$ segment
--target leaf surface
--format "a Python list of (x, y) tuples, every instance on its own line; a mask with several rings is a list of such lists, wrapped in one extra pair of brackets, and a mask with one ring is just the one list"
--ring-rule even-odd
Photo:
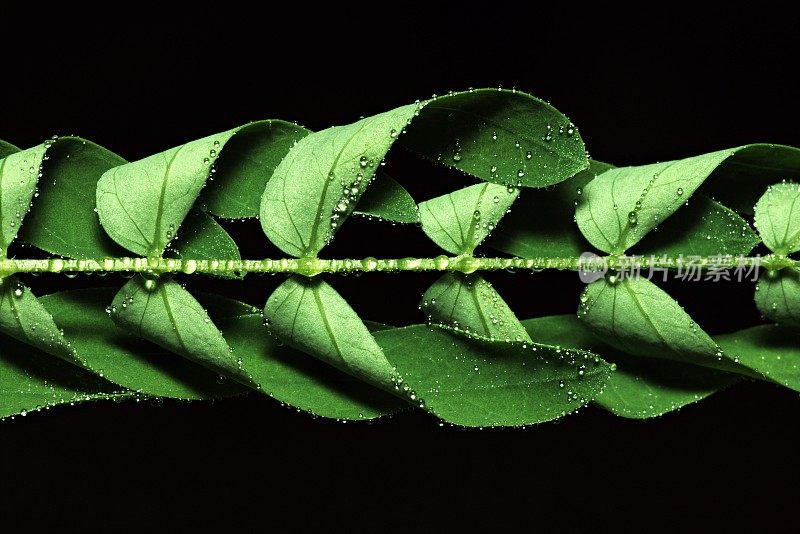
[(141, 276), (135, 276), (117, 294), (111, 306), (111, 318), (119, 326), (134, 334), (191, 360), (213, 371), (245, 385), (251, 385), (252, 381), (218, 329), (212, 322), (207, 313), (192, 295), (178, 283), (170, 279), (148, 280)]
[(448, 327), (458, 332), (463, 332), (467, 335), (481, 338), (487, 341), (532, 341), (515, 315), (489, 282), (477, 274), (465, 275), (458, 273), (447, 273), (440, 278), (423, 294), (422, 307), (430, 322)]
[(598, 394), (595, 403), (618, 416), (638, 419), (659, 416), (696, 402), (736, 382), (739, 378), (735, 375), (714, 370), (666, 360), (632, 357), (605, 343), (574, 315), (563, 315), (536, 318), (522, 321), (531, 337), (542, 343), (590, 351), (617, 365), (602, 392)]
[(608, 377), (610, 366), (591, 353), (532, 344), (510, 343), (488, 343), (456, 335), (442, 329), (420, 325), (374, 332), (389, 361), (395, 365), (416, 399), (424, 404), (425, 409), (444, 420), (457, 425), (477, 427), (529, 425), (559, 418), (582, 407), (599, 393)]
[(768, 248), (777, 254), (787, 255), (800, 250), (800, 184), (791, 182), (784, 182), (770, 186), (755, 206), (755, 224), (762, 239)]
[(354, 214), (381, 219), (387, 221), (404, 224), (414, 224), (419, 223), (419, 213), (416, 203), (409, 193), (395, 180), (390, 176), (379, 171), (376, 175), (375, 181), (367, 190), (358, 202)]
[(596, 247), (605, 252), (620, 254), (634, 245), (681, 207), (690, 196), (726, 161), (732, 166), (737, 160), (744, 160), (754, 151), (760, 150), (756, 144), (714, 152), (680, 160), (634, 167), (622, 167), (608, 170), (587, 185), (576, 209), (576, 220), (583, 235)]
[(471, 254), (478, 245), (491, 233), (518, 196), (520, 190), (491, 183), (483, 183), (470, 186), (419, 204), (420, 218), (424, 232), (438, 245), (452, 254)]
[(796, 327), (800, 326), (800, 270), (793, 268), (787, 268), (776, 272), (768, 273), (767, 277), (762, 276), (756, 284), (755, 301), (760, 312), (768, 319), (783, 324)]
[(293, 276), (288, 279), (275, 290), (269, 298), (264, 311), (266, 320), (274, 333), (288, 344), (308, 354), (312, 355), (345, 372), (389, 391), (393, 391), (396, 384), (396, 373), (370, 332), (358, 316), (342, 297), (329, 285), (321, 279), (309, 279)]

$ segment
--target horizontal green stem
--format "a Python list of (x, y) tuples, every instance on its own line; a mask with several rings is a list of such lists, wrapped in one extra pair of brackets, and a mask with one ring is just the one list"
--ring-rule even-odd
[(323, 273), (418, 271), (446, 271), (467, 273), (508, 269), (538, 271), (547, 269), (562, 270), (601, 270), (606, 265), (617, 270), (646, 269), (681, 269), (698, 268), (702, 270), (760, 266), (771, 270), (798, 266), (799, 261), (777, 256), (755, 257), (696, 256), (673, 258), (614, 256), (593, 258), (589, 260), (578, 258), (508, 258), (461, 256), (453, 257), (439, 256), (434, 258), (365, 259), (346, 259), (294, 258), (254, 260), (207, 260), (160, 258), (109, 258), (97, 260), (89, 259), (0, 259), (0, 274), (29, 273), (139, 272), (158, 275), (166, 273), (205, 274), (289, 273), (312, 276)]

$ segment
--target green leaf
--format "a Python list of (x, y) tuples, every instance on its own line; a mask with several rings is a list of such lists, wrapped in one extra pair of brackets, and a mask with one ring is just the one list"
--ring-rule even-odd
[(43, 159), (48, 146), (44, 144), (19, 152), (14, 152), (0, 160), (0, 258), (6, 257), (8, 247), (16, 237), (22, 223), (23, 218), (28, 211), (35, 193)]
[[(306, 134), (305, 129), (280, 121), (261, 121), (209, 136), (180, 146), (138, 161), (115, 167), (104, 173), (97, 184), (96, 201), (101, 224), (112, 239), (128, 250), (143, 256), (160, 256), (179, 228), (208, 181), (214, 185), (208, 188), (201, 201), (209, 211), (228, 217), (246, 217), (255, 215), (254, 205), (260, 200), (260, 193), (271, 171), (296, 140)], [(232, 154), (217, 172), (216, 160), (230, 143)]]
[(438, 245), (452, 254), (471, 254), (478, 245), (491, 233), (518, 196), (520, 190), (490, 183), (483, 183), (464, 188), (419, 204), (420, 218), (424, 232)]
[(295, 276), (288, 279), (272, 293), (263, 311), (272, 331), (288, 344), (320, 359), (349, 374), (392, 392), (396, 385), (396, 373), (371, 334), (359, 317), (341, 296), (330, 286), (321, 279), (309, 279)]
[(732, 164), (739, 159), (745, 160), (751, 152), (761, 148), (752, 145), (705, 154), (680, 160), (635, 167), (616, 168), (607, 171), (587, 185), (576, 209), (576, 220), (582, 233), (597, 248), (605, 252), (620, 254), (638, 242), (654, 228), (660, 224), (681, 207), (700, 185), (726, 161)]
[(364, 194), (359, 201), (354, 212), (355, 215), (360, 215), (403, 224), (414, 224), (419, 223), (419, 214), (416, 203), (409, 193), (396, 181), (385, 173), (378, 171), (374, 182)]
[(128, 250), (143, 256), (160, 256), (172, 239), (200, 193), (209, 175), (211, 167), (222, 145), (234, 134), (235, 130), (225, 132), (194, 141), (135, 162), (115, 167), (104, 173), (97, 184), (96, 201), (101, 224), (112, 239)]
[(733, 354), (744, 365), (750, 368), (755, 369), (775, 382), (796, 391), (800, 391), (800, 330), (780, 325), (761, 325), (732, 333), (714, 337), (726, 353)]
[(65, 338), (63, 333), (56, 324), (50, 314), (25, 285), (18, 281), (14, 276), (0, 279), (0, 331), (29, 345), (74, 364), (82, 367), (86, 366)]
[(539, 318), (522, 321), (531, 337), (542, 343), (593, 352), (616, 365), (605, 387), (597, 396), (595, 403), (618, 416), (638, 419), (659, 416), (700, 400), (736, 382), (739, 377), (728, 373), (666, 360), (631, 357), (608, 345), (595, 335), (574, 314)]
[(333, 234), (352, 211), (372, 179), (378, 165), (396, 139), (397, 135), (419, 109), (419, 105), (409, 105), (343, 126), (335, 127), (311, 134), (301, 140), (280, 163), (266, 185), (261, 202), (261, 224), (268, 238), (283, 251), (297, 257), (314, 256), (333, 238)]
[[(225, 317), (214, 316), (214, 320), (219, 326), (237, 356), (241, 358), (243, 367), (251, 376), (261, 391), (282, 402), (318, 416), (346, 420), (374, 419), (403, 409), (408, 406), (404, 401), (351, 376), (311, 356), (281, 344), (264, 327), (261, 311), (237, 302), (238, 314), (227, 313)], [(204, 297), (203, 302), (208, 303), (211, 310), (220, 310), (219, 297), (210, 300)]]
[(12, 339), (3, 339), (0, 345), (0, 419), (18, 415), (25, 416), (29, 413), (62, 404), (108, 399), (119, 400), (133, 397), (132, 393), (123, 391), (109, 383), (80, 368), (61, 361), (26, 344)]
[(661, 226), (656, 228), (633, 248), (639, 255), (676, 258), (683, 256), (747, 255), (760, 241), (757, 235), (746, 221), (735, 212), (698, 192), (688, 205), (679, 209), (676, 216), (668, 218)]
[(730, 356), (724, 354), (710, 336), (695, 324), (691, 317), (670, 296), (647, 279), (639, 277), (625, 277), (621, 280), (610, 277), (612, 281), (601, 279), (587, 285), (580, 299), (582, 304), (577, 315), (609, 344), (629, 354), (637, 356), (671, 359), (688, 363), (737, 372), (743, 372)]
[(479, 427), (528, 425), (556, 419), (576, 410), (587, 403), (599, 393), (608, 377), (611, 367), (590, 352), (561, 349), (542, 345), (515, 343), (488, 343), (456, 335), (441, 329), (420, 325), (375, 332), (375, 337), (389, 360), (396, 366), (406, 385), (413, 392), (411, 398), (419, 400), (427, 410), (444, 420), (457, 425)]
[(124, 164), (125, 160), (104, 148), (85, 140), (74, 137), (63, 137), (52, 141), (47, 150), (47, 157), (42, 166), (43, 179), (39, 181), (37, 195), (20, 233), (20, 239), (50, 253), (77, 259), (100, 259), (106, 257), (119, 257), (125, 255), (124, 250), (115, 244), (101, 228), (95, 208), (97, 182), (103, 173), (114, 167)]
[(111, 288), (68, 291), (45, 296), (40, 299), (41, 304), (52, 314), (57, 324), (63, 328), (65, 337), (89, 368), (109, 381), (146, 395), (185, 399), (202, 399), (227, 396), (245, 391), (244, 387), (226, 380), (220, 384), (218, 374), (116, 327), (110, 317), (108, 305), (114, 297), (115, 290)]
[(794, 147), (772, 144), (750, 144), (738, 150), (735, 156), (724, 161), (714, 172), (703, 188), (710, 195), (737, 212), (751, 215), (756, 201), (769, 185), (785, 180), (797, 179), (800, 174), (800, 149)]
[(492, 286), (478, 274), (464, 275), (460, 273), (447, 273), (436, 281), (423, 295), (422, 308), (428, 317), (428, 321), (462, 332), (469, 336), (478, 337), (487, 341), (532, 341), (514, 314)]
[(480, 90), (462, 93), (454, 93), (417, 104), (405, 106), (344, 126), (335, 127), (309, 135), (299, 142), (279, 165), (266, 187), (261, 206), (262, 227), (270, 240), (286, 253), (299, 257), (314, 256), (327, 244), (352, 211), (374, 174), (376, 167), (408, 124), (412, 124), (404, 144), (427, 157), (444, 162), (447, 151), (448, 163), (486, 181), (507, 185), (540, 187), (559, 182), (588, 166), (582, 139), (566, 118), (546, 103), (520, 92)]
[[(178, 257), (183, 257), (198, 260), (237, 260), (241, 259), (238, 247), (233, 239), (210, 214), (192, 208), (181, 227), (180, 236), (176, 236), (171, 246)], [(225, 278), (243, 278), (234, 274), (221, 274), (216, 275)]]
[(589, 168), (552, 188), (539, 190), (523, 189), (511, 212), (501, 221), (496, 230), (487, 240), (487, 244), (493, 248), (511, 255), (524, 258), (577, 258), (584, 252), (588, 251), (592, 248), (575, 225), (574, 218), (575, 204), (587, 183), (606, 170), (614, 167), (609, 164), (590, 159)]
[(222, 334), (212, 322), (204, 309), (181, 285), (170, 279), (152, 280), (136, 275), (117, 294), (111, 306), (111, 318), (119, 326), (126, 330), (242, 384), (250, 386), (252, 381), (228, 345)]
[(9, 155), (19, 151), (19, 148), (11, 144), (4, 141), (0, 140), (0, 158), (4, 158)]
[(755, 224), (762, 239), (768, 248), (777, 254), (787, 255), (800, 250), (800, 184), (791, 182), (784, 182), (770, 186), (755, 206)]
[(584, 145), (576, 128), (564, 115), (545, 102), (523, 92), (492, 89), (480, 89), (440, 96), (427, 102), (402, 139), (404, 145), (432, 160), (438, 161), (486, 181), (518, 187), (542, 187), (561, 182), (587, 167), (587, 159)]
[(278, 165), (295, 143), (311, 132), (299, 125), (279, 120), (267, 120), (251, 123), (236, 130), (236, 134), (228, 141), (215, 164), (213, 180), (209, 181), (199, 200), (205, 210), (224, 218), (251, 218), (258, 217), (261, 197), (267, 182)]
[(759, 310), (766, 318), (779, 323), (791, 326), (800, 326), (800, 270), (792, 268), (787, 268), (779, 271), (768, 272), (766, 277), (760, 278), (756, 286), (755, 301)]

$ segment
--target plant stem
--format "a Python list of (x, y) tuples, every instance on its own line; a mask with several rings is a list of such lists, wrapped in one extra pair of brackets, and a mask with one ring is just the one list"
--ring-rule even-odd
[(714, 256), (699, 257), (695, 256), (673, 258), (617, 256), (595, 257), (589, 260), (581, 258), (516, 258), (476, 257), (464, 255), (454, 257), (379, 259), (369, 257), (362, 259), (345, 259), (295, 258), (252, 260), (217, 260), (154, 258), (108, 258), (99, 260), (87, 259), (0, 259), (0, 277), (16, 273), (80, 273), (103, 272), (136, 272), (156, 275), (168, 273), (203, 274), (291, 273), (312, 276), (323, 273), (418, 271), (443, 271), (467, 273), (508, 269), (538, 271), (548, 269), (577, 271), (581, 268), (590, 271), (602, 270), (604, 265), (619, 270), (644, 269), (688, 269), (693, 267), (702, 270), (714, 268), (723, 269), (762, 267), (773, 269), (798, 266), (798, 261), (783, 256), (749, 257)]

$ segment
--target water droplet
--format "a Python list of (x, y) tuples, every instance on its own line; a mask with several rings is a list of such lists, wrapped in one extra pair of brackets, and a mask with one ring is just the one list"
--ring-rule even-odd
[(628, 222), (631, 226), (635, 226), (638, 222), (638, 217), (636, 212), (635, 211), (631, 211), (628, 215)]
[(369, 162), (368, 158), (365, 156), (361, 156), (359, 160), (359, 163), (362, 168), (366, 168)]
[(679, 187), (676, 191), (677, 196), (682, 196), (684, 192), (683, 188), (681, 188)]

